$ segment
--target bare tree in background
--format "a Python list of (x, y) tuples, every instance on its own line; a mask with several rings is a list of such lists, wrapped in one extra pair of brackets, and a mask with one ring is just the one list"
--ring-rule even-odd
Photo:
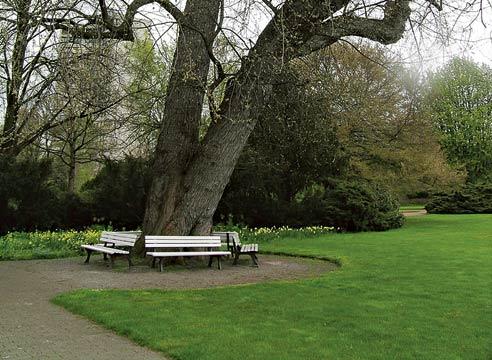
[[(16, 155), (24, 145), (24, 141), (20, 141), (20, 134), (25, 132), (37, 103), (50, 88), (57, 73), (52, 56), (56, 50), (54, 46), (56, 42), (56, 31), (51, 27), (44, 26), (42, 19), (53, 14), (53, 2), (44, 0), (22, 0), (12, 1), (2, 0), (0, 4), (0, 20), (2, 32), (2, 58), (0, 62), (1, 72), (5, 93), (5, 112), (3, 124), (3, 130), (0, 136), (0, 152), (4, 154)], [(30, 129), (31, 133), (24, 140), (35, 138), (37, 133), (44, 127), (48, 128), (48, 125), (44, 124), (37, 128)]]
[[(46, 19), (56, 19), (61, 22), (68, 21), (74, 22), (81, 16), (86, 19), (85, 15), (79, 14), (77, 9), (84, 8), (84, 0), (76, 0), (69, 2), (62, 0), (0, 0), (0, 42), (2, 46), (2, 53), (0, 57), (0, 75), (4, 104), (4, 116), (0, 133), (0, 155), (15, 157), (25, 148), (36, 141), (47, 131), (67, 122), (96, 115), (115, 104), (107, 101), (97, 107), (91, 106), (83, 108), (79, 106), (78, 113), (71, 112), (71, 116), (62, 116), (72, 99), (57, 94), (56, 81), (61, 81), (60, 77), (64, 64), (59, 61), (60, 48), (73, 45), (74, 38), (62, 31)], [(44, 111), (47, 103), (50, 103), (50, 112)], [(93, 39), (91, 41), (94, 45), (101, 40)]]
[[(134, 0), (127, 5), (122, 2), (99, 0), (98, 6), (78, 8), (71, 19), (56, 17), (46, 22), (55, 28), (66, 30), (74, 36), (84, 38), (115, 38), (133, 41), (132, 24), (139, 12), (149, 9), (150, 4), (156, 7), (178, 25), (175, 53), (162, 113), (162, 123), (154, 157), (153, 180), (148, 199), (143, 229), (144, 233), (163, 234), (204, 234), (210, 232), (213, 215), (243, 147), (254, 128), (262, 107), (269, 102), (274, 76), (287, 62), (327, 47), (346, 37), (361, 37), (384, 44), (394, 43), (401, 39), (412, 20), (419, 20), (436, 14), (442, 3), (432, 0), (411, 1), (407, 0), (368, 1), (331, 0), (288, 0), (284, 2), (258, 1), (227, 2), (220, 0), (188, 0), (182, 9), (170, 0)], [(231, 74), (227, 73), (216, 52), (218, 44), (224, 44), (224, 40), (236, 55), (237, 71)], [(209, 110), (212, 120), (205, 134), (200, 134), (204, 98), (208, 98)], [(109, 15), (115, 8), (123, 14), (119, 20)], [(142, 240), (136, 245), (136, 253), (143, 254)], [(208, 77), (211, 64), (215, 75), (212, 80)], [(221, 84), (225, 84), (224, 92), (217, 92)], [(262, 20), (252, 18), (260, 13)], [(263, 20), (267, 25), (257, 29)]]
[[(44, 111), (43, 118), (53, 118), (53, 112), (58, 112), (57, 117), (60, 124), (44, 133), (41, 144), (47, 154), (56, 156), (67, 169), (67, 190), (71, 193), (75, 192), (76, 171), (79, 164), (84, 164), (99, 161), (104, 157), (105, 149), (115, 146), (110, 135), (118, 130), (124, 122), (120, 106), (107, 107), (108, 104), (115, 104), (122, 95), (122, 88), (118, 60), (119, 50), (114, 41), (79, 40), (75, 42), (69, 41), (60, 44), (58, 51), (58, 68), (59, 73), (54, 85), (55, 94), (42, 104)], [(88, 116), (78, 116), (85, 113)], [(59, 110), (62, 105), (64, 110)]]

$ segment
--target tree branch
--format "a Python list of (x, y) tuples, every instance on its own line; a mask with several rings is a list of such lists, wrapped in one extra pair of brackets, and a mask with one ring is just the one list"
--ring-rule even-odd
[(314, 31), (314, 35), (300, 48), (297, 56), (303, 56), (328, 46), (344, 37), (351, 36), (363, 37), (384, 44), (389, 44), (397, 42), (403, 35), (406, 23), (409, 18), (411, 12), (409, 4), (410, 0), (395, 0), (386, 2), (384, 13), (384, 17), (380, 19), (365, 18), (351, 15), (344, 15), (336, 17), (332, 20), (321, 23)]
[(156, 3), (164, 9), (179, 23), (185, 23), (185, 15), (178, 7), (168, 0), (135, 0), (129, 4), (125, 13), (123, 21), (119, 25), (115, 25), (109, 14), (105, 0), (99, 0), (99, 6), (101, 11), (100, 22), (90, 22), (86, 24), (82, 24), (78, 23), (72, 19), (58, 18), (43, 18), (43, 21), (46, 26), (53, 29), (63, 30), (75, 37), (87, 39), (117, 39), (130, 41), (134, 40), (132, 28), (135, 17), (141, 7), (149, 4)]

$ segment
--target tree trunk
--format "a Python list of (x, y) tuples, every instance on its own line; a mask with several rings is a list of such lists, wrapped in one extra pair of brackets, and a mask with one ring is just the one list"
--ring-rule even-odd
[[(166, 114), (156, 150), (153, 171), (153, 181), (148, 197), (143, 229), (143, 234), (168, 235), (208, 235), (212, 227), (212, 218), (243, 148), (256, 124), (258, 115), (272, 90), (272, 80), (276, 73), (288, 59), (288, 55), (283, 48), (282, 34), (275, 30), (275, 24), (270, 24), (268, 28), (263, 32), (255, 46), (244, 59), (239, 73), (229, 81), (219, 111), (219, 120), (211, 125), (201, 143), (198, 140), (198, 130), (205, 91), (205, 84), (210, 58), (204, 42), (191, 37), (197, 33), (186, 34), (185, 28), (180, 32), (165, 110)], [(199, 83), (189, 84), (190, 80), (182, 77), (182, 68), (201, 69), (201, 79)], [(133, 254), (143, 256), (145, 252), (143, 237), (136, 242)], [(193, 51), (194, 57), (182, 57), (189, 51)], [(208, 34), (212, 34), (212, 24), (208, 24)], [(199, 0), (199, 7), (210, 9)], [(201, 67), (194, 64), (198, 60)], [(188, 6), (195, 2), (186, 2)], [(214, 10), (219, 11), (218, 5)]]
[[(215, 35), (214, 28), (220, 7), (217, 0), (188, 0), (184, 13), (188, 19), (187, 23), (181, 25), (166, 102), (164, 119), (157, 145), (153, 170), (153, 181), (148, 198), (142, 234), (209, 235), (214, 213), (242, 150), (255, 126), (258, 116), (271, 93), (273, 81), (278, 70), (291, 60), (335, 43), (341, 37), (353, 35), (364, 36), (382, 43), (390, 43), (402, 36), (409, 13), (409, 1), (403, 0), (386, 3), (384, 20), (371, 20), (341, 17), (331, 23), (323, 20), (342, 8), (347, 1), (324, 2), (324, 6), (318, 6), (317, 1), (287, 2), (262, 32), (255, 45), (242, 60), (241, 69), (228, 83), (219, 111), (218, 120), (211, 125), (200, 144), (198, 130), (202, 108), (210, 57), (206, 44), (212, 44)], [(134, 254), (143, 255), (145, 250), (143, 239), (136, 242)], [(200, 36), (195, 29), (200, 29)]]
[[(261, 67), (252, 61), (244, 67), (234, 80), (229, 81), (223, 101), (219, 110), (219, 121), (211, 125), (205, 137), (187, 161), (181, 174), (180, 181), (175, 187), (180, 191), (173, 193), (172, 206), (168, 212), (159, 212), (158, 204), (152, 204), (157, 198), (150, 199), (146, 211), (146, 221), (151, 210), (157, 220), (154, 227), (144, 225), (143, 234), (206, 235), (210, 234), (213, 216), (243, 148), (256, 124), (257, 115), (271, 90), (271, 81), (258, 81), (265, 76), (264, 70), (272, 67), (264, 59)], [(134, 254), (142, 255), (144, 251), (142, 238), (135, 246)], [(161, 177), (168, 177), (166, 173), (158, 173), (154, 167), (154, 182)], [(170, 206), (169, 201), (165, 201), (166, 205)]]
[(70, 157), (68, 167), (67, 187), (67, 191), (72, 194), (75, 193), (75, 189), (76, 169), (76, 165), (77, 167), (75, 153), (71, 150)]
[[(216, 27), (221, 4), (221, 0), (188, 0), (185, 7), (186, 21), (181, 24), (168, 87), (162, 124), (156, 148), (153, 166), (153, 179), (148, 196), (143, 228), (144, 234), (183, 234), (188, 232), (183, 228), (173, 228), (169, 221), (185, 191), (184, 182), (187, 169), (195, 154), (199, 145), (199, 131), (210, 63), (208, 48), (212, 46), (216, 35)], [(144, 253), (143, 240), (136, 242), (134, 252), (141, 255)]]
[(17, 19), (16, 36), (12, 53), (11, 73), (6, 85), (6, 104), (3, 130), (0, 139), (0, 153), (15, 156), (15, 148), (17, 141), (17, 129), (19, 113), (21, 106), (21, 88), (23, 79), (24, 67), (26, 53), (28, 42), (29, 28), (29, 12), (30, 0), (18, 1), (17, 8)]

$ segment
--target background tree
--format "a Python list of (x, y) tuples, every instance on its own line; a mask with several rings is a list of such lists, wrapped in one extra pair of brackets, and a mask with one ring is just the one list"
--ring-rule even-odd
[(467, 173), (468, 181), (473, 182), (490, 177), (492, 170), (492, 70), (488, 67), (475, 64), (471, 60), (455, 58), (439, 71), (431, 76), (429, 88), (426, 101), (429, 109), (429, 115), (438, 131), (441, 145), (450, 163), (457, 167), (463, 166)]
[(347, 171), (347, 161), (343, 148), (338, 140), (335, 119), (327, 115), (326, 107), (327, 103), (323, 101), (323, 94), (312, 87), (317, 86), (301, 76), (295, 66), (288, 66), (278, 78), (278, 82), (273, 88), (273, 98), (282, 101), (273, 101), (265, 107), (260, 117), (255, 131), (250, 138), (239, 160), (217, 212), (217, 220), (225, 220), (230, 214), (237, 220), (251, 226), (280, 225), (292, 225), (300, 222), (296, 201), (303, 191), (327, 177), (339, 177)]
[[(452, 184), (452, 180), (458, 181), (459, 177), (447, 165), (431, 126), (421, 115), (420, 108), (421, 97), (418, 84), (410, 85), (405, 71), (379, 47), (362, 45), (358, 48), (343, 43), (291, 63), (285, 70), (274, 87), (274, 100), (264, 109), (256, 128), (240, 158), (217, 212), (217, 221), (225, 221), (229, 215), (251, 226), (316, 224), (348, 226), (353, 230), (362, 228), (357, 223), (363, 212), (357, 210), (359, 206), (367, 211), (363, 195), (384, 202), (384, 195), (390, 190), (403, 197), (410, 192), (430, 190)], [(336, 199), (345, 203), (351, 202), (351, 207), (342, 210)], [(335, 208), (352, 224), (334, 216)], [(371, 195), (376, 188), (382, 198)], [(384, 185), (374, 187), (374, 182)]]
[(382, 47), (362, 43), (355, 46), (345, 42), (316, 53), (300, 61), (298, 68), (304, 78), (321, 96), (326, 116), (334, 119), (337, 129), (337, 138), (343, 147), (349, 162), (351, 173), (384, 184), (396, 192), (402, 200), (406, 195), (420, 191), (429, 191), (437, 187), (447, 187), (460, 181), (460, 174), (452, 170), (447, 163), (437, 140), (432, 124), (422, 111), (422, 100), (424, 85), (411, 71), (404, 68)]
[[(151, 157), (155, 147), (161, 125), (166, 91), (169, 74), (166, 53), (161, 57), (159, 51), (153, 44), (148, 32), (145, 32), (142, 37), (137, 39), (132, 43), (125, 46), (128, 53), (127, 62), (122, 66), (129, 79), (125, 85), (125, 90), (128, 95), (124, 103), (125, 111), (131, 115), (125, 125), (128, 135), (125, 141), (137, 156)], [(162, 51), (167, 52), (165, 47)]]
[(32, 124), (30, 120), (40, 100), (44, 98), (52, 89), (52, 84), (57, 75), (57, 67), (53, 57), (58, 39), (57, 32), (51, 27), (46, 27), (42, 19), (53, 14), (58, 3), (45, 0), (21, 0), (19, 1), (0, 1), (1, 10), (0, 19), (2, 26), (2, 40), (3, 46), (2, 59), (0, 63), (1, 76), (5, 87), (5, 108), (2, 131), (0, 138), (0, 153), (12, 155), (16, 155), (26, 146), (31, 143), (42, 133), (53, 125), (55, 119), (46, 119), (41, 123)]
[[(117, 152), (116, 141), (109, 136), (122, 127), (125, 121), (121, 107), (116, 105), (124, 97), (120, 83), (122, 76), (117, 58), (122, 54), (118, 51), (117, 44), (113, 41), (101, 41), (92, 40), (74, 43), (66, 41), (58, 50), (59, 75), (54, 85), (56, 92), (56, 96), (51, 96), (49, 100), (43, 104), (45, 111), (42, 116), (55, 118), (59, 125), (46, 132), (40, 143), (46, 152), (50, 155), (54, 155), (66, 168), (66, 187), (68, 192), (75, 193), (76, 168), (81, 164), (100, 161), (110, 152), (106, 149), (112, 148), (113, 153)], [(63, 109), (56, 114), (50, 113), (58, 108), (60, 103), (66, 103)]]

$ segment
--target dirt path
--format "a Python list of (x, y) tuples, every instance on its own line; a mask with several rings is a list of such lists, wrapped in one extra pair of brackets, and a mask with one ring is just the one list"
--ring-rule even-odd
[(50, 260), (10, 261), (0, 262), (0, 359), (18, 360), (37, 359), (106, 360), (112, 359), (122, 360), (165, 359), (162, 355), (141, 347), (83, 318), (76, 316), (48, 302), (55, 294), (79, 288), (160, 288), (165, 289), (198, 288), (273, 280), (302, 278), (315, 276), (335, 268), (333, 264), (307, 260), (264, 255), (260, 257), (261, 268), (250, 268), (246, 262), (233, 268), (228, 260), (222, 271), (196, 266), (190, 269), (173, 269), (163, 273), (152, 271), (147, 267), (135, 267), (129, 272), (123, 269), (109, 270), (102, 261), (96, 257), (91, 265), (83, 265), (83, 258)]
[(428, 214), (427, 213), (427, 211), (423, 209), (424, 210), (414, 210), (402, 211), (401, 214), (406, 217), (420, 216)]

